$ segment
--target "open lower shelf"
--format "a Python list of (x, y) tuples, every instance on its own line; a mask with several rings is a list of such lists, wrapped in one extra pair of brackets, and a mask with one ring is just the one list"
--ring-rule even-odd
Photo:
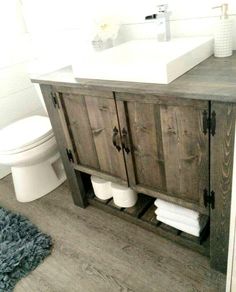
[(95, 197), (92, 188), (87, 193), (89, 203), (93, 206), (97, 207), (107, 212), (117, 216), (137, 225), (142, 227), (162, 236), (196, 251), (204, 255), (209, 256), (209, 222), (201, 233), (200, 237), (196, 237), (176, 229), (157, 220), (156, 217), (155, 210), (156, 208), (154, 204), (155, 199), (149, 196), (142, 194), (138, 194), (138, 200), (135, 206), (131, 208), (123, 208), (117, 207), (114, 203), (112, 199), (104, 201), (100, 200), (96, 197)]

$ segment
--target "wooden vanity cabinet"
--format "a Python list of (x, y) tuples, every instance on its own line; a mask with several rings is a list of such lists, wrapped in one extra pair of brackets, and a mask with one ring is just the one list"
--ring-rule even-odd
[(234, 144), (235, 116), (236, 112), (234, 104), (194, 99), (163, 97), (150, 94), (135, 94), (96, 89), (73, 87), (69, 84), (65, 86), (40, 84), (41, 88), (49, 114), (65, 168), (75, 204), (85, 208), (87, 204), (87, 195), (80, 173), (94, 174), (109, 180), (127, 185), (142, 193), (159, 198), (193, 209), (210, 216), (210, 256), (211, 266), (220, 271), (225, 272), (227, 265), (231, 195), (233, 150)]

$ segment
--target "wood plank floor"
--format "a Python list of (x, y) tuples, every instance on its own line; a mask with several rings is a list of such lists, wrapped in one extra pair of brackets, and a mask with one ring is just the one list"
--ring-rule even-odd
[(106, 213), (91, 206), (84, 210), (73, 205), (66, 183), (50, 194), (34, 202), (22, 204), (15, 199), (11, 176), (8, 176), (0, 181), (0, 206), (25, 215), (43, 231), (51, 235), (54, 241), (53, 253), (34, 271), (28, 276), (20, 281), (16, 287), (16, 292), (100, 292), (198, 292), (225, 291), (225, 276), (210, 269), (208, 259), (196, 253), (130, 223)]

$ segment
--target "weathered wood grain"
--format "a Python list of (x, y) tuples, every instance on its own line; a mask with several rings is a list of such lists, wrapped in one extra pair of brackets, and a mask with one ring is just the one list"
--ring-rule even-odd
[(231, 104), (213, 102), (211, 110), (216, 112), (216, 134), (211, 139), (211, 188), (215, 193), (215, 209), (211, 210), (211, 224), (210, 228), (211, 232), (211, 266), (220, 271), (225, 273), (227, 268), (228, 245), (229, 239), (230, 216), (231, 200), (232, 175), (233, 163), (234, 136), (235, 128), (236, 109), (235, 105)]
[[(109, 125), (104, 123), (104, 116), (107, 116), (107, 111), (109, 114), (112, 110), (111, 107), (115, 108), (114, 107), (114, 102), (112, 99), (110, 104), (109, 100), (105, 100), (101, 97), (99, 101), (96, 97), (85, 96), (86, 107), (88, 115), (88, 119), (89, 119), (88, 123), (91, 129), (92, 137), (95, 147), (99, 163), (99, 168), (101, 171), (105, 171), (112, 174), (115, 174), (111, 160), (111, 156), (114, 155), (114, 160), (117, 156), (116, 149), (112, 145), (112, 129), (113, 121), (109, 119)], [(87, 142), (86, 138), (85, 140), (86, 144)], [(83, 152), (80, 154), (83, 155)], [(116, 122), (117, 125), (117, 119)]]
[(77, 151), (78, 161), (78, 165), (100, 171), (115, 177), (123, 181), (127, 181), (127, 177), (124, 159), (122, 151), (117, 151), (112, 142), (113, 140), (114, 128), (119, 129), (115, 103), (114, 100), (108, 97), (103, 98), (92, 95), (91, 96), (78, 94), (77, 95), (73, 94), (64, 93), (64, 88), (57, 88), (63, 97), (64, 113), (65, 111), (68, 127), (72, 133), (71, 138)]
[(71, 152), (73, 157), (74, 163), (78, 163), (78, 157), (75, 145), (73, 139), (71, 138), (72, 136), (71, 129), (72, 128), (68, 127), (68, 122), (66, 114), (65, 116), (64, 106), (63, 97), (61, 93), (54, 93), (57, 97), (58, 109), (58, 113), (62, 129), (63, 129), (64, 136), (67, 146), (67, 147)]
[(75, 204), (81, 207), (87, 207), (87, 200), (84, 188), (83, 182), (79, 173), (74, 170), (73, 166), (68, 159), (66, 151), (67, 143), (63, 130), (62, 124), (59, 113), (58, 114), (58, 109), (54, 107), (51, 97), (52, 87), (47, 85), (41, 85), (40, 87), (42, 92), (47, 109), (55, 136), (63, 163), (67, 177), (70, 187), (73, 199)]
[(165, 170), (164, 163), (162, 137), (162, 133), (160, 127), (160, 120), (156, 121), (158, 117), (157, 113), (159, 110), (156, 105), (151, 104), (147, 104), (132, 102), (127, 102), (127, 113), (129, 122), (130, 134), (132, 142), (132, 149), (134, 156), (134, 167), (136, 175), (136, 184), (140, 184), (146, 186), (155, 187), (160, 190), (166, 190)]
[(134, 154), (132, 146), (132, 138), (130, 134), (131, 133), (129, 121), (128, 122), (127, 108), (125, 103), (118, 101), (117, 103), (115, 92), (114, 95), (116, 104), (117, 114), (119, 126), (119, 130), (122, 136), (122, 131), (124, 130), (127, 132), (126, 141), (127, 146), (130, 151), (129, 152), (125, 151), (124, 147), (122, 147), (123, 154), (125, 161), (127, 175), (129, 186), (132, 186), (136, 184), (136, 175), (134, 167), (133, 168), (134, 162)]
[[(131, 95), (116, 93), (117, 101), (116, 100), (120, 127), (127, 129), (129, 139), (128, 143), (131, 151), (125, 156), (130, 186), (136, 189), (141, 187), (143, 193), (149, 194), (154, 191), (157, 198), (161, 194), (166, 194), (166, 198), (170, 197), (174, 197), (176, 203), (189, 202), (189, 208), (193, 204), (195, 209), (207, 215), (208, 211), (203, 204), (203, 191), (209, 187), (209, 142), (208, 135), (203, 134), (202, 116), (203, 110), (208, 111), (208, 102), (204, 101), (194, 101), (188, 100), (182, 101), (178, 99), (172, 103), (170, 99), (165, 105), (162, 98), (153, 100), (146, 102), (150, 96), (141, 96), (139, 102), (136, 102), (136, 96), (132, 99)], [(118, 98), (122, 95), (122, 101)]]
[(71, 99), (77, 100), (77, 96), (81, 95), (86, 96), (90, 96), (106, 98), (113, 99), (113, 94), (111, 90), (107, 91), (103, 90), (97, 90), (95, 91), (89, 88), (77, 88), (65, 86), (53, 86), (53, 90), (57, 92), (61, 92), (65, 94), (70, 94)]
[[(161, 122), (163, 146), (166, 183), (166, 187), (167, 193), (171, 193), (180, 198), (189, 200), (204, 208), (203, 199), (203, 190), (208, 189), (209, 183), (209, 164), (208, 135), (204, 135), (202, 124), (202, 110), (197, 109), (190, 102), (188, 106), (161, 106)], [(202, 102), (202, 107), (208, 111), (208, 102)]]
[[(93, 138), (95, 145), (100, 167), (100, 170), (115, 176), (123, 180), (127, 180), (127, 178), (124, 159), (122, 151), (117, 151), (112, 142), (113, 140), (114, 128), (119, 129), (118, 120), (116, 111), (115, 102), (113, 99), (100, 98), (85, 96), (86, 103), (89, 119), (90, 125), (92, 129), (93, 134)], [(118, 134), (120, 138), (120, 134), (118, 133)], [(120, 146), (121, 148), (121, 141)]]
[(116, 92), (116, 100), (119, 101), (135, 102), (145, 104), (155, 104), (161, 106), (161, 105), (168, 106), (188, 106), (191, 104), (190, 103), (196, 108), (204, 110), (205, 107), (203, 102), (201, 101), (203, 100), (193, 100), (179, 97), (171, 98), (171, 96), (164, 96), (156, 94), (146, 94), (141, 92), (140, 90), (139, 94), (135, 93), (120, 92)]
[(94, 169), (92, 168), (79, 165), (74, 165), (74, 168), (79, 171), (85, 173), (96, 176), (100, 177), (108, 181), (109, 181), (123, 185), (127, 186), (127, 180), (123, 180), (119, 178), (104, 172), (102, 172), (99, 170)]
[(93, 135), (90, 123), (86, 106), (85, 99), (83, 95), (78, 95), (76, 99), (70, 98), (72, 96), (68, 94), (63, 94), (63, 105), (64, 105), (63, 109), (66, 115), (68, 127), (71, 129), (72, 134), (71, 139), (74, 143), (76, 150), (78, 158), (78, 163), (82, 165), (89, 166), (95, 168), (99, 168), (99, 161), (94, 142)]

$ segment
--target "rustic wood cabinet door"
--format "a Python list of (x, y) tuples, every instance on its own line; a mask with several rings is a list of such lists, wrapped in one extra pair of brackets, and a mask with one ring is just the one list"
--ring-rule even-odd
[(118, 120), (114, 98), (112, 92), (87, 92), (83, 93), (70, 91), (72, 92), (61, 92), (59, 95), (62, 120), (64, 119), (64, 124), (65, 134), (71, 142), (75, 157), (76, 157), (76, 164), (81, 167), (85, 167), (85, 171), (89, 169), (98, 171), (113, 176), (127, 184), (127, 178), (124, 158), (121, 146)]
[(147, 96), (118, 93), (116, 96), (118, 113), (121, 127), (121, 132), (127, 130), (126, 143), (130, 146), (130, 150), (125, 153), (130, 185), (143, 192), (155, 196), (207, 213), (208, 211), (204, 205), (203, 195), (204, 189), (208, 190), (209, 186), (209, 135), (203, 133), (203, 129), (202, 114), (205, 110), (208, 114), (208, 102), (204, 101), (195, 101), (181, 99), (161, 98), (154, 96)]

